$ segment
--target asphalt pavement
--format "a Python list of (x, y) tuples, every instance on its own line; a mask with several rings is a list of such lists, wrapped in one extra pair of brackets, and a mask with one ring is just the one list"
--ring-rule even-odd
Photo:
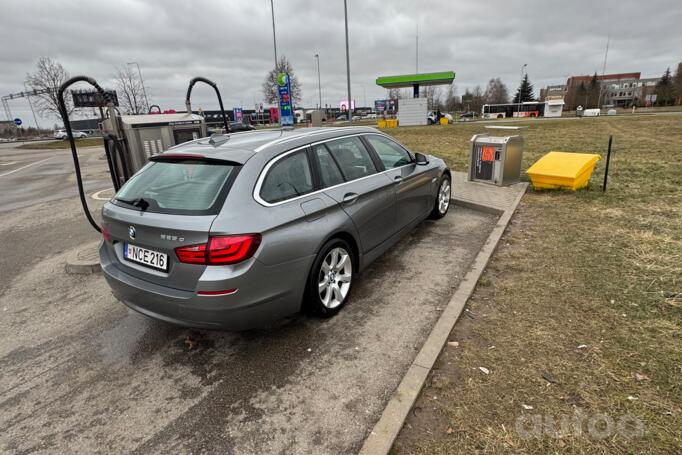
[[(36, 204), (77, 196), (76, 180), (72, 156), (70, 150), (36, 150), (20, 149), (14, 144), (2, 144), (0, 151), (0, 212), (26, 207)], [(80, 158), (85, 190), (90, 192), (112, 186), (104, 153), (103, 147), (90, 147), (77, 150)]]
[[(23, 208), (7, 209), (0, 218), (0, 274), (0, 453), (297, 453), (332, 454), (357, 452), (456, 287), (495, 224), (494, 216), (454, 206), (444, 220), (424, 222), (357, 279), (350, 304), (337, 316), (329, 320), (297, 315), (266, 329), (235, 333), (187, 330), (152, 320), (133, 312), (114, 299), (101, 275), (68, 275), (64, 264), (73, 249), (88, 243), (95, 249), (98, 236), (87, 224), (75, 196), (35, 203), (37, 196), (22, 201)], [(15, 168), (36, 162), (8, 177), (39, 171), (45, 180), (53, 171), (66, 192), (65, 157), (38, 162), (52, 155), (36, 155)], [(13, 184), (41, 188), (40, 181), (26, 176)], [(93, 211), (103, 202), (93, 201)]]

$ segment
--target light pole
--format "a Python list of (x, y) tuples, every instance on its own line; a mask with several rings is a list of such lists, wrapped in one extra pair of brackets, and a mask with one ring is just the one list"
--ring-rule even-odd
[(523, 82), (523, 78), (524, 70), (527, 66), (527, 64), (523, 64), (521, 68), (521, 83), (519, 89), (518, 98), (517, 113), (517, 117), (521, 117), (521, 103)]
[(276, 44), (275, 20), (274, 13), (274, 5), (273, 0), (270, 0), (271, 4), (272, 23), (273, 33), (274, 59), (275, 57), (275, 69), (277, 73), (278, 66), (278, 62)]
[(315, 54), (315, 58), (317, 59), (317, 63), (318, 81), (318, 88), (319, 102), (318, 109), (322, 109), (321, 87), (320, 66), (319, 58), (319, 54)]
[(346, 49), (347, 78), (347, 106), (348, 120), (349, 126), (352, 122), (352, 112), (351, 105), (352, 107), (351, 94), (350, 66), (349, 59), (349, 50), (348, 27), (347, 2), (347, 0), (344, 0), (344, 7), (345, 27)]
[(143, 93), (145, 99), (146, 109), (149, 110), (149, 104), (143, 79), (142, 76), (139, 64), (135, 61), (136, 62), (130, 62), (126, 64), (129, 65), (134, 65), (137, 67), (138, 73), (142, 87)]

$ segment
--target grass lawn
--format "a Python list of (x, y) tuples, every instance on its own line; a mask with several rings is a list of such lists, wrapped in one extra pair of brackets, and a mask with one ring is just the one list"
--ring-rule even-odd
[[(16, 148), (20, 149), (41, 150), (64, 149), (69, 149), (70, 145), (68, 140), (56, 140), (54, 141), (46, 141), (29, 143), (23, 144)], [(86, 147), (101, 146), (103, 145), (103, 141), (101, 137), (90, 137), (82, 139), (75, 139), (76, 147)]]
[[(446, 345), (393, 449), (394, 453), (472, 453), (476, 452), (553, 453), (682, 453), (682, 116), (603, 117), (594, 119), (528, 122), (523, 170), (549, 150), (605, 152), (609, 133), (615, 137), (607, 194), (600, 191), (604, 159), (597, 165), (590, 189), (574, 192), (539, 192), (529, 189), (451, 337), (459, 346)], [(444, 157), (454, 170), (466, 170), (469, 139), (473, 133), (484, 132), (482, 124), (386, 129), (410, 148)]]

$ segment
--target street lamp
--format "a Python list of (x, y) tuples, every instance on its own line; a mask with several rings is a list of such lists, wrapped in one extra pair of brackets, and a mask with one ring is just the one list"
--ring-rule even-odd
[(274, 11), (274, 5), (273, 0), (271, 0), (271, 11), (272, 17), (273, 39), (274, 52), (275, 64), (275, 69), (277, 73), (278, 66), (278, 62), (276, 44), (275, 22)]
[(517, 113), (517, 117), (521, 117), (521, 97), (522, 93), (523, 79), (524, 71), (527, 66), (526, 62), (521, 68), (521, 81), (519, 89), (518, 98)]
[(347, 2), (347, 0), (344, 0), (344, 6), (345, 28), (346, 50), (347, 79), (347, 101), (348, 123), (351, 124), (352, 122), (352, 112), (351, 105), (352, 107), (351, 94), (350, 66), (349, 59), (349, 50), (348, 27)]
[(142, 76), (139, 64), (135, 61), (136, 62), (128, 62), (127, 65), (134, 65), (137, 67), (138, 73), (142, 87), (144, 97), (147, 110), (149, 110), (149, 104), (143, 79)]
[(317, 63), (318, 81), (318, 86), (319, 104), (317, 108), (322, 109), (321, 87), (320, 69), (319, 54), (315, 54), (315, 58), (317, 59)]

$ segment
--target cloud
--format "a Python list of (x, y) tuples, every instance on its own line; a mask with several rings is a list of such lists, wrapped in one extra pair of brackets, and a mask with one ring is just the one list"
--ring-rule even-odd
[[(644, 76), (657, 76), (682, 60), (682, 34), (674, 32), (682, 21), (682, 11), (677, 0), (659, 0), (654, 7), (637, 2), (607, 1), (417, 1), (348, 0), (352, 92), (359, 105), (387, 96), (386, 91), (373, 83), (378, 75), (414, 73), (416, 65), (416, 28), (419, 23), (419, 71), (455, 70), (457, 75), (455, 82), (460, 94), (476, 85), (484, 86), (491, 77), (501, 77), (513, 92), (518, 83), (521, 64), (528, 63), (528, 73), (537, 90), (547, 84), (562, 83), (570, 75), (601, 72), (607, 34), (611, 39), (607, 72), (641, 71)], [(274, 62), (270, 5), (269, 0), (136, 1), (130, 0), (111, 2), (73, 0), (56, 2), (5, 2), (2, 7), (0, 91), (2, 95), (23, 90), (25, 74), (33, 70), (36, 58), (47, 55), (61, 62), (72, 75), (84, 74), (92, 76), (109, 87), (116, 67), (132, 61), (139, 62), (152, 102), (166, 108), (181, 108), (189, 78), (200, 75), (218, 82), (227, 108), (240, 105), (248, 109), (261, 99), (260, 83)], [(320, 54), (323, 104), (338, 105), (339, 100), (346, 98), (346, 81), (343, 1), (274, 0), (278, 54), (288, 56), (303, 86), (304, 105), (317, 105), (317, 68), (314, 54)], [(218, 107), (209, 88), (197, 86), (193, 92), (193, 106), (208, 109)], [(11, 101), (13, 113), (34, 124), (26, 101)], [(42, 119), (41, 126), (50, 126), (54, 119)]]

